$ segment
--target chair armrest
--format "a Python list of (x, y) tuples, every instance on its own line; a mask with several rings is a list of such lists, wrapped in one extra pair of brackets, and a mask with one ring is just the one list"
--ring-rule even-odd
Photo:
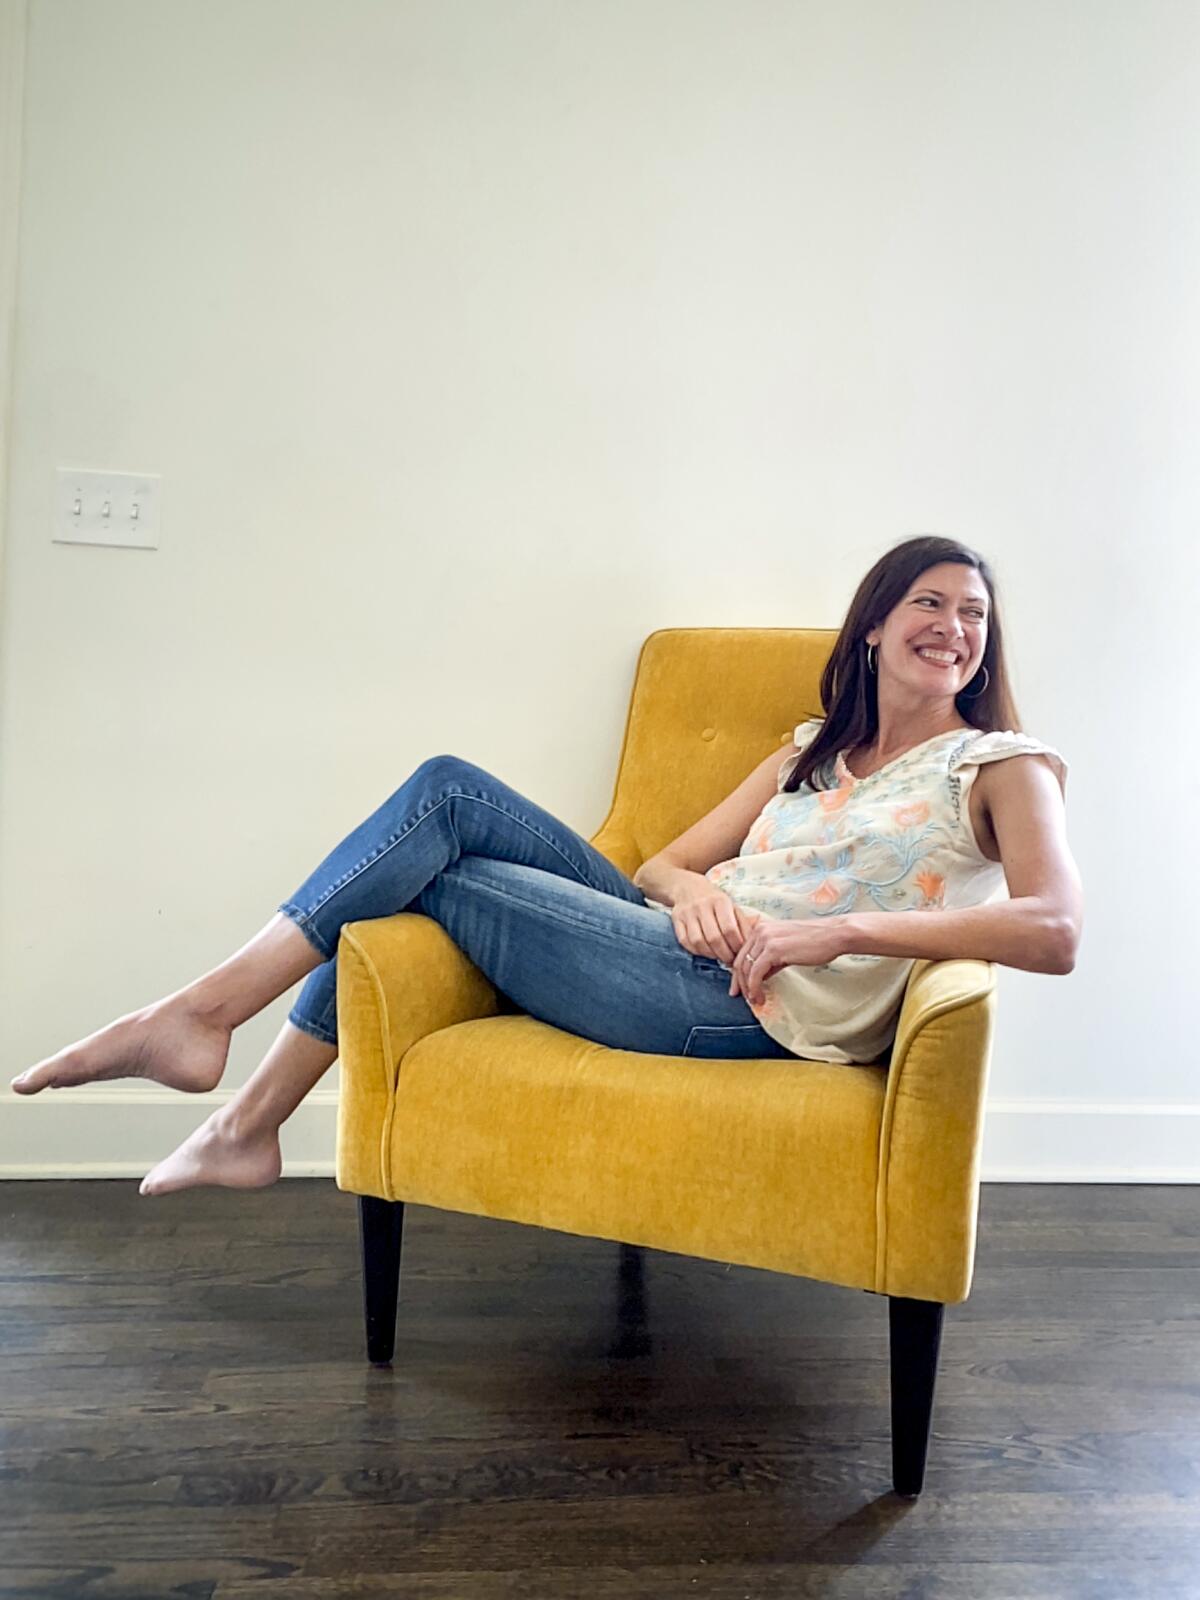
[(877, 1209), (876, 1281), (879, 1292), (951, 1304), (967, 1299), (973, 1273), (984, 1113), (995, 1009), (995, 969), (992, 963), (971, 959), (915, 962), (909, 976), (889, 1066), (881, 1130)]
[(336, 1177), (339, 1189), (390, 1199), (384, 1153), (388, 1148), (398, 1078), (403, 1055), (421, 1038), (462, 1021), (495, 1015), (501, 1010), (502, 997), (434, 919), (415, 912), (344, 924), (339, 939), (337, 1002), (340, 1071)]

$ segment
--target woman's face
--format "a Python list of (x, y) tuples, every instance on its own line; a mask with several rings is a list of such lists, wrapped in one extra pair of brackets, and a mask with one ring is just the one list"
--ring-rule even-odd
[(967, 686), (980, 668), (987, 641), (989, 603), (986, 586), (976, 569), (954, 561), (934, 565), (921, 573), (882, 624), (865, 635), (867, 642), (877, 644), (877, 669), (881, 682), (885, 674), (920, 694), (938, 697), (953, 696)]

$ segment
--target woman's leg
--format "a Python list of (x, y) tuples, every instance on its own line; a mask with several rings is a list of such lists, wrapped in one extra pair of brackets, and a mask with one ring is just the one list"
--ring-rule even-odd
[(286, 1021), (272, 1046), (253, 1075), (228, 1103), (220, 1107), (170, 1155), (153, 1167), (140, 1184), (141, 1195), (158, 1195), (184, 1188), (208, 1184), (242, 1188), (264, 1187), (279, 1178), (282, 1162), (278, 1129), (336, 1060), (336, 1046), (326, 1045)]
[[(213, 1089), (222, 1077), (232, 1030), (323, 964), (332, 963), (342, 922), (387, 915), (403, 909), (444, 866), (468, 852), (521, 862), (575, 878), (598, 889), (644, 905), (644, 898), (629, 879), (574, 831), (481, 768), (452, 756), (437, 756), (423, 763), (393, 795), (333, 850), (262, 930), (225, 962), (172, 996), (127, 1016), (27, 1070), (11, 1083), (16, 1092), (26, 1094), (102, 1079), (136, 1075), (196, 1093)], [(291, 1017), (297, 1027), (330, 1044), (333, 1030), (321, 1027), (302, 998)]]
[(647, 1054), (730, 1059), (796, 1057), (764, 1031), (744, 997), (729, 994), (730, 970), (715, 959), (693, 955), (679, 944), (670, 918), (660, 910), (599, 893), (580, 883), (514, 863), (467, 856), (444, 871), (418, 897), (413, 907), (437, 920), (468, 958), (525, 1013), (573, 1035), (619, 1050)]
[[(679, 944), (669, 918), (654, 909), (537, 868), (480, 856), (465, 856), (443, 869), (408, 908), (433, 917), (480, 970), (525, 1012), (577, 1036), (628, 1051), (722, 1059), (793, 1057), (761, 1028), (744, 997), (729, 995), (729, 971), (715, 960), (691, 955)], [(143, 1181), (142, 1194), (160, 1194), (202, 1183), (254, 1188), (274, 1181), (280, 1170), (278, 1128), (336, 1057), (336, 1048), (288, 1022), (262, 1065), (245, 1087)], [(322, 1033), (336, 1026), (336, 964), (331, 960), (305, 986), (320, 985), (307, 1004), (308, 1022)]]
[[(528, 864), (645, 907), (644, 897), (626, 876), (577, 833), (484, 770), (450, 755), (425, 761), (402, 786), (323, 860), (265, 928), (233, 957), (174, 997), (225, 1029), (217, 1075), (186, 1086), (211, 1089), (219, 1077), (232, 1029), (311, 972), (312, 976), (264, 1061), (244, 1087), (143, 1180), (142, 1193), (153, 1194), (208, 1181), (250, 1185), (272, 1181), (279, 1168), (277, 1128), (336, 1059), (336, 944), (343, 922), (387, 915), (406, 908), (444, 867), (470, 854)], [(35, 1092), (46, 1084), (123, 1074), (130, 1066), (119, 1024), (96, 1038), (90, 1059), (76, 1047), (27, 1074), (21, 1092)], [(181, 1084), (152, 1069), (146, 1075)]]
[(124, 1017), (33, 1066), (11, 1081), (13, 1090), (21, 1094), (120, 1077), (143, 1077), (186, 1092), (206, 1092), (216, 1087), (222, 1077), (233, 1029), (321, 964), (321, 957), (289, 918), (277, 913), (257, 935), (225, 962), (176, 993)]
[(531, 866), (643, 906), (646, 899), (629, 878), (571, 828), (478, 766), (450, 755), (426, 760), (394, 794), (330, 853), (279, 910), (293, 919), (326, 961), (334, 957), (341, 925), (404, 910), (444, 868), (469, 854)]

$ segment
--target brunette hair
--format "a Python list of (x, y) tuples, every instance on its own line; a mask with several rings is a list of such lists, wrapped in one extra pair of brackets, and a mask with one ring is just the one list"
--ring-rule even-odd
[(1021, 731), (1006, 668), (1001, 621), (991, 569), (978, 553), (956, 540), (938, 536), (920, 536), (903, 541), (884, 554), (860, 582), (821, 678), (820, 697), (825, 716), (822, 728), (801, 755), (780, 792), (794, 792), (838, 752), (871, 742), (878, 730), (877, 677), (868, 669), (865, 634), (881, 624), (924, 571), (943, 562), (957, 562), (977, 570), (988, 592), (989, 608), (986, 649), (977, 675), (955, 696), (956, 709), (969, 724), (983, 731)]

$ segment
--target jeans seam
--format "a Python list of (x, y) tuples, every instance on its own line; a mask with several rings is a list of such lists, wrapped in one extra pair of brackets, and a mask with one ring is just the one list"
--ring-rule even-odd
[(365, 858), (331, 886), (306, 915), (306, 920), (316, 916), (332, 897), (364, 871), (381, 859), (410, 834), (449, 799), (456, 796), (475, 800), (505, 816), (536, 836), (552, 848), (586, 886), (604, 892), (582, 874), (553, 838), (517, 814), (482, 796), (470, 794), (459, 788), (449, 790), (415, 818), (381, 849)]
[(740, 1023), (738, 1024), (692, 1024), (690, 1028), (691, 1033), (702, 1032), (709, 1032), (758, 1031), (764, 1031), (759, 1023)]
[(333, 1046), (337, 1046), (338, 1040), (337, 1035), (329, 1036), (322, 1028), (306, 1019), (302, 1019), (295, 1007), (287, 1017), (293, 1026), (326, 1044)]
[[(596, 934), (614, 943), (621, 944), (627, 941), (666, 951), (667, 947), (657, 941), (646, 939), (635, 933), (616, 932), (583, 918), (573, 916), (558, 909), (549, 907), (543, 901), (521, 895), (494, 883), (477, 880), (477, 886), (493, 893), (499, 897), (537, 911), (549, 919)], [(680, 944), (677, 949), (683, 954), (688, 954)]]
[(681, 1055), (687, 1056), (698, 1033), (710, 1033), (719, 1032), (723, 1034), (734, 1032), (756, 1031), (763, 1034), (766, 1039), (771, 1040), (759, 1023), (716, 1025), (702, 1024), (694, 1024), (690, 1026)]

